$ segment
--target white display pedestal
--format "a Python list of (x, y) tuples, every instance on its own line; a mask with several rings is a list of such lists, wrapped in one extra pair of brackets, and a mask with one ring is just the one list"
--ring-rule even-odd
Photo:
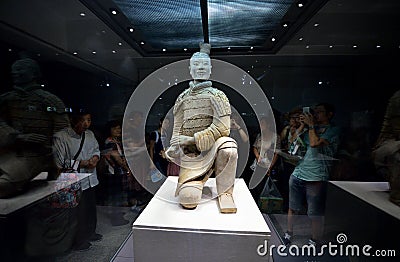
[(261, 256), (257, 250), (263, 252), (265, 243), (270, 239), (271, 232), (245, 184), (243, 179), (236, 179), (233, 197), (237, 207), (237, 214), (220, 214), (216, 197), (216, 187), (214, 177), (208, 180), (203, 191), (203, 199), (209, 199), (202, 203), (194, 210), (187, 210), (182, 208), (174, 196), (178, 177), (169, 177), (164, 183), (142, 213), (133, 224), (133, 245), (134, 261), (169, 261), (173, 262), (202, 261), (228, 261), (232, 262), (255, 261), (268, 261), (270, 255)]

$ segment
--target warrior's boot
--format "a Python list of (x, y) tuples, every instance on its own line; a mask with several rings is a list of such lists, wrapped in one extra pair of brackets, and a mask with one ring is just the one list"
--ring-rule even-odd
[(202, 181), (190, 181), (185, 183), (180, 187), (179, 192), (179, 199), (180, 203), (184, 208), (189, 209), (195, 209), (197, 206), (201, 199), (202, 194), (203, 186), (204, 185)]
[(215, 163), (215, 168), (216, 182), (218, 197), (219, 208), (221, 213), (236, 213), (237, 209), (233, 199), (233, 190), (235, 181), (237, 162), (238, 155), (237, 154), (237, 145), (232, 142), (226, 142), (220, 149), (217, 154), (217, 157)]

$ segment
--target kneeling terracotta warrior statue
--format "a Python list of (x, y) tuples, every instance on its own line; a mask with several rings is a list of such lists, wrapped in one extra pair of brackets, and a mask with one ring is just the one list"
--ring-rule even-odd
[(176, 193), (182, 206), (188, 209), (196, 208), (201, 199), (203, 185), (211, 175), (215, 173), (219, 205), (221, 213), (235, 213), (237, 209), (232, 197), (237, 165), (237, 145), (234, 139), (230, 138), (230, 118), (231, 110), (228, 98), (222, 91), (212, 87), (212, 82), (208, 80), (211, 73), (211, 61), (209, 55), (211, 46), (207, 44), (200, 44), (200, 52), (196, 52), (190, 59), (190, 73), (194, 80), (190, 82), (190, 87), (180, 94), (176, 101), (173, 111), (174, 115), (174, 125), (170, 148), (165, 152), (169, 159), (180, 165), (180, 171)]

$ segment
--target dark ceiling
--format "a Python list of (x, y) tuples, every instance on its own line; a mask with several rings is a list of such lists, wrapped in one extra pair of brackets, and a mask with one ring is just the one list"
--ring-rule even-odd
[(323, 58), (327, 56), (382, 55), (391, 56), (400, 52), (400, 27), (398, 21), (400, 10), (400, 0), (318, 0), (314, 1), (286, 0), (259, 1), (245, 0), (230, 1), (216, 0), (161, 0), (157, 1), (135, 0), (39, 0), (32, 1), (20, 0), (1, 0), (0, 5), (0, 40), (4, 46), (8, 45), (14, 49), (28, 51), (44, 60), (58, 61), (86, 70), (110, 74), (125, 81), (137, 83), (140, 70), (153, 70), (163, 65), (189, 56), (197, 47), (199, 41), (209, 40), (213, 47), (212, 52), (213, 57), (231, 62), (245, 69), (255, 66), (262, 66), (279, 58), (295, 62), (304, 61), (311, 57)]
[(254, 54), (260, 54), (275, 53), (291, 36), (295, 32), (324, 4), (326, 0), (307, 1), (303, 0), (280, 0), (268, 1), (246, 0), (227, 1), (219, 0), (167, 0), (157, 1), (135, 0), (105, 0), (101, 1), (81, 0), (85, 5), (144, 56), (161, 56), (190, 54), (198, 48), (198, 43), (202, 41), (212, 44), (214, 54), (224, 55), (231, 54), (246, 54), (250, 52)]

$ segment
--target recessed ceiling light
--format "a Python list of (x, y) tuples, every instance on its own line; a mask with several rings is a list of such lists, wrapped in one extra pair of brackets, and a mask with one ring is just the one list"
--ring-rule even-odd
[(7, 50), (10, 52), (12, 52), (12, 49), (10, 48)]
[(161, 50), (164, 52), (167, 50), (164, 48)]
[(59, 56), (59, 53), (55, 53), (56, 56)]
[(117, 15), (118, 13), (118, 11), (116, 9), (112, 8), (110, 8), (110, 11), (112, 15)]
[(92, 54), (96, 54), (96, 51), (92, 51)]
[(113, 52), (115, 55), (116, 51), (117, 50), (112, 50), (112, 54)]
[(133, 33), (135, 30), (134, 28), (130, 27), (128, 27), (129, 32)]
[(41, 84), (41, 87), (45, 87), (45, 85), (43, 84)]
[(321, 84), (324, 82), (320, 81), (318, 83), (319, 85), (323, 85)]
[[(232, 48), (230, 47), (226, 48), (229, 50)], [(399, 45), (399, 47), (400, 47), (400, 46)]]
[(308, 49), (311, 47), (308, 45), (305, 47)]
[(299, 41), (302, 41), (303, 39), (303, 37), (301, 37), (300, 36)]
[(141, 41), (140, 44), (143, 45), (146, 43), (143, 41)]
[(276, 40), (273, 36), (271, 39), (272, 42), (275, 42)]
[(252, 50), (255, 48), (252, 46), (249, 48)]
[(81, 12), (80, 15), (81, 17), (85, 17), (87, 15), (83, 12)]
[(78, 53), (77, 52), (73, 52), (73, 55), (77, 55)]
[(39, 57), (42, 55), (39, 53), (36, 55)]
[(106, 83), (106, 86), (109, 87), (111, 85), (108, 83)]
[(122, 46), (122, 43), (120, 42), (117, 43), (119, 44), (117, 45)]
[(357, 45), (353, 45), (353, 48), (357, 48)]
[(182, 49), (185, 51), (187, 51), (187, 48)]
[(285, 22), (282, 26), (286, 28), (287, 26), (288, 28), (288, 24), (286, 23)]
[(297, 6), (300, 8), (304, 6), (304, 4), (300, 2), (300, 4), (299, 2)]
[(377, 45), (376, 48), (381, 48), (381, 45)]
[(333, 48), (332, 44), (331, 46), (330, 44), (329, 48)]
[(315, 23), (314, 26), (314, 27), (318, 27), (319, 25), (319, 23)]

